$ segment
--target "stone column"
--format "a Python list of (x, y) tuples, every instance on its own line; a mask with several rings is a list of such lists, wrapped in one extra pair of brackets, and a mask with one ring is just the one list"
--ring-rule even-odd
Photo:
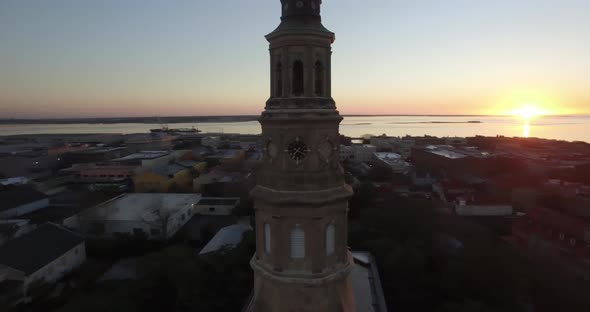
[(276, 97), (277, 92), (276, 87), (276, 81), (275, 81), (277, 78), (275, 74), (276, 72), (276, 59), (275, 54), (273, 50), (269, 50), (270, 58), (270, 97), (272, 98)]
[(325, 82), (326, 86), (325, 91), (327, 97), (331, 97), (332, 96), (331, 91), (331, 60), (332, 52), (330, 48), (329, 47), (326, 55)]

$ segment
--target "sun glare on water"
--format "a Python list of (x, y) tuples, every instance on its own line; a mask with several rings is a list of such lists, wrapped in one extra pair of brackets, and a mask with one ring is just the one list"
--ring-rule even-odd
[(540, 116), (548, 114), (547, 110), (542, 109), (539, 105), (526, 103), (519, 106), (510, 113), (516, 117), (524, 120), (523, 128), (523, 132), (522, 136), (526, 138), (530, 137), (532, 119), (536, 118)]

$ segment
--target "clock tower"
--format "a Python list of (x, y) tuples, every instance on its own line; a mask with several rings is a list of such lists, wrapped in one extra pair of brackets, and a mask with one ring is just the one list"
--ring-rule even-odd
[(331, 96), (331, 45), (335, 39), (335, 35), (322, 25), (320, 13), (321, 0), (281, 0), (282, 14), (280, 25), (266, 37), (270, 44), (270, 97), (260, 118), (264, 148), (263, 164), (258, 172), (258, 184), (252, 191), (256, 212), (256, 253), (251, 262), (255, 277), (253, 311), (260, 312), (320, 311), (325, 312), (356, 311), (350, 275), (353, 262), (347, 247), (347, 221), (348, 199), (352, 194), (350, 187), (346, 185), (339, 159), (339, 125), (342, 119)]

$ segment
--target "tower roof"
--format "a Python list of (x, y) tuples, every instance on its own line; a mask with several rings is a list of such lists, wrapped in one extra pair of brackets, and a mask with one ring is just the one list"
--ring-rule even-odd
[(288, 18), (297, 17), (320, 17), (320, 12), (321, 0), (281, 0), (282, 8), (282, 21)]
[(281, 23), (274, 32), (312, 31), (333, 34), (322, 25), (320, 11), (322, 0), (281, 0), (282, 12)]

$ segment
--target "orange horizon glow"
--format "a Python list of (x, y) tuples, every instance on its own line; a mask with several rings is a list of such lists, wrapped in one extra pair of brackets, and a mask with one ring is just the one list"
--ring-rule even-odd
[(581, 115), (588, 114), (589, 110), (582, 110), (584, 106), (581, 99), (574, 99), (551, 91), (534, 89), (522, 89), (506, 92), (506, 96), (502, 96), (490, 102), (489, 107), (485, 112), (486, 115), (506, 115), (519, 117), (523, 119), (528, 120), (541, 116), (550, 115)]
[(529, 103), (526, 103), (521, 105), (517, 108), (512, 111), (512, 115), (521, 117), (522, 118), (526, 120), (529, 120), (536, 117), (544, 115), (550, 115), (545, 110), (541, 109), (538, 105)]

